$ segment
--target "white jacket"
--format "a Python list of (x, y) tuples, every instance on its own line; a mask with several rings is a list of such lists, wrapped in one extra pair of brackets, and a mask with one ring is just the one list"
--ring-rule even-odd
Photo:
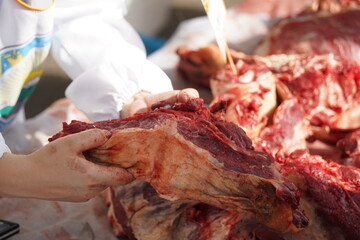
[[(124, 18), (126, 8), (124, 0), (59, 0), (54, 4), (55, 0), (0, 0), (0, 131), (14, 126), (13, 120), (22, 118), (18, 113), (22, 111), (27, 98), (34, 89), (41, 75), (41, 64), (49, 53), (51, 44), (51, 53), (59, 65), (70, 77), (73, 81), (66, 90), (66, 96), (82, 111), (93, 121), (118, 118), (122, 105), (134, 94), (142, 90), (154, 93), (172, 90), (171, 82), (163, 71), (147, 60), (143, 44), (137, 34)], [(0, 133), (0, 155), (9, 150)]]

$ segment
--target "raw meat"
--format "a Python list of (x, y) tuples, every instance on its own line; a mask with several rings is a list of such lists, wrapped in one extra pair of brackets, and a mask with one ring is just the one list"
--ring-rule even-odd
[[(252, 214), (241, 213), (237, 212), (230, 212), (204, 204), (184, 200), (169, 201), (160, 197), (152, 187), (148, 183), (137, 180), (128, 185), (115, 188), (112, 192), (112, 200), (109, 209), (109, 218), (117, 236), (127, 236), (131, 239), (152, 240), (168, 239), (177, 240), (227, 240), (231, 239), (262, 240), (345, 240), (344, 236), (340, 228), (318, 215), (315, 208), (318, 205), (312, 200), (303, 196), (300, 201), (301, 207), (311, 219), (310, 225), (303, 230), (296, 233), (281, 233), (266, 227), (257, 222)], [(119, 229), (125, 229), (119, 232)]]
[(49, 140), (54, 140), (59, 137), (92, 128), (100, 128), (110, 130), (112, 134), (111, 138), (102, 146), (85, 153), (90, 159), (107, 163), (114, 163), (126, 168), (138, 179), (147, 182), (163, 197), (170, 200), (191, 200), (208, 204), (228, 211), (253, 213), (260, 223), (283, 232), (297, 232), (307, 225), (307, 219), (297, 207), (299, 198), (296, 187), (291, 183), (283, 179), (277, 170), (278, 166), (270, 155), (254, 151), (250, 140), (241, 129), (234, 124), (219, 120), (212, 115), (207, 108), (203, 107), (201, 99), (194, 99), (185, 104), (177, 104), (170, 109), (160, 108), (149, 113), (139, 114), (131, 118), (93, 123), (73, 122), (69, 125), (65, 123), (61, 132)]
[[(181, 200), (171, 201), (161, 198), (153, 188), (146, 182), (137, 180), (125, 186), (114, 188), (111, 194), (112, 200), (109, 209), (109, 218), (117, 236), (121, 237), (125, 236), (131, 239), (152, 240), (172, 239), (173, 240), (214, 240), (237, 239), (255, 239), (261, 235), (260, 230), (275, 233), (258, 223), (255, 219), (252, 214), (241, 213), (237, 212), (230, 212), (204, 204), (186, 200)], [(257, 238), (260, 239), (276, 239), (274, 238)]]
[(116, 188), (112, 189), (111, 197), (112, 197), (108, 216), (117, 236), (126, 236), (132, 239), (152, 240), (167, 239), (175, 239), (178, 227), (177, 222), (183, 212), (188, 208), (196, 204), (194, 201), (184, 200), (169, 201), (160, 197), (155, 190), (151, 187), (149, 183), (138, 180), (136, 180), (125, 186), (120, 186)]
[(265, 128), (261, 133), (259, 137), (255, 139), (254, 144), (255, 149), (259, 151), (265, 152), (273, 156), (280, 155), (289, 155), (294, 151), (300, 149), (307, 149), (306, 140), (311, 133), (310, 125), (306, 118), (306, 116), (302, 106), (299, 104), (297, 99), (293, 98), (285, 101), (277, 108), (271, 125)]
[(274, 55), (266, 58), (267, 64), (278, 77), (277, 88), (280, 96), (284, 99), (295, 97), (303, 107), (307, 116), (311, 123), (316, 138), (335, 142), (341, 134), (341, 132), (352, 131), (360, 127), (360, 65), (356, 62), (329, 54), (312, 56), (308, 55)]
[[(330, 4), (323, 4), (317, 9), (321, 12), (306, 14), (301, 14), (296, 17), (284, 19), (279, 21), (255, 51), (256, 55), (264, 56), (278, 54), (327, 54), (332, 53), (335, 55), (354, 60), (360, 63), (360, 38), (359, 34), (360, 28), (360, 8), (347, 8), (337, 12), (338, 7), (334, 7)], [(321, 11), (324, 9), (331, 12)]]
[(222, 118), (227, 121), (233, 122), (242, 128), (250, 139), (255, 139), (261, 130), (266, 126), (268, 117), (272, 114), (276, 106), (276, 93), (275, 76), (261, 58), (246, 55), (238, 52), (232, 51), (232, 55), (237, 73), (233, 72), (229, 65), (212, 76), (210, 83), (211, 88), (214, 98), (211, 104), (212, 108), (217, 108), (222, 105), (223, 114)]
[(282, 166), (284, 171), (290, 175), (290, 179), (305, 193), (301, 196), (307, 196), (316, 203), (315, 208), (323, 218), (329, 220), (333, 225), (337, 226), (341, 229), (347, 240), (353, 240), (360, 239), (360, 230), (359, 226), (360, 218), (360, 169), (341, 165), (331, 161), (324, 161), (320, 156), (310, 155), (303, 150), (294, 151), (290, 156), (284, 157), (282, 156), (276, 159)]
[(230, 121), (242, 127), (251, 139), (255, 139), (263, 128), (267, 125), (268, 120), (276, 106), (276, 89), (282, 100), (295, 97), (303, 107), (307, 118), (311, 123), (314, 137), (321, 140), (334, 143), (348, 132), (353, 131), (360, 127), (360, 66), (357, 62), (331, 54), (319, 55), (272, 55), (267, 57), (249, 56), (238, 52), (232, 51), (237, 73), (233, 72), (228, 64), (211, 77), (210, 84), (214, 98), (211, 105), (218, 109), (223, 108), (223, 119)]
[(343, 164), (360, 168), (360, 129), (358, 130), (353, 132), (349, 134), (342, 139), (341, 139), (337, 142), (337, 146), (346, 154), (346, 156), (343, 160)]

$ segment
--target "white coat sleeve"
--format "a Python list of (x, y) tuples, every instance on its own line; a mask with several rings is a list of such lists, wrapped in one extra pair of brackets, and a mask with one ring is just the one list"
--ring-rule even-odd
[(52, 48), (52, 55), (59, 65), (70, 77), (73, 81), (66, 91), (66, 96), (93, 121), (118, 118), (123, 104), (135, 94), (142, 90), (157, 93), (172, 90), (171, 81), (161, 69), (146, 59), (144, 47), (138, 35), (123, 17), (126, 10), (124, 1), (118, 0), (63, 0), (58, 2), (55, 7), (54, 30), (54, 36)]

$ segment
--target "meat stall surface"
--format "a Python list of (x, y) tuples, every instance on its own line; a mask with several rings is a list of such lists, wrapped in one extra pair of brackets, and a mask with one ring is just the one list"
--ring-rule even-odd
[(149, 183), (162, 198), (169, 200), (189, 200), (207, 204), (227, 211), (244, 213), (253, 215), (259, 223), (281, 232), (296, 232), (304, 228), (308, 223), (306, 216), (298, 209), (299, 199), (299, 194), (295, 185), (285, 179), (278, 171), (279, 166), (269, 154), (254, 151), (251, 141), (242, 129), (234, 124), (220, 120), (205, 107), (202, 99), (193, 99), (184, 104), (176, 104), (172, 106), (164, 106), (147, 113), (139, 114), (129, 118), (91, 123), (74, 121), (69, 124), (64, 123), (63, 130), (48, 140), (53, 141), (60, 137), (93, 128), (105, 129), (111, 131), (112, 135), (104, 145), (84, 153), (88, 158), (95, 161), (120, 165), (133, 174), (135, 178)]

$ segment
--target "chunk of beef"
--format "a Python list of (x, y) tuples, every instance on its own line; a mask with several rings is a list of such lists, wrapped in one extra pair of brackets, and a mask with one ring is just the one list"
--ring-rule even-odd
[(250, 140), (240, 128), (233, 124), (219, 120), (212, 115), (206, 107), (201, 107), (201, 99), (194, 99), (185, 104), (176, 105), (171, 109), (160, 108), (149, 113), (139, 114), (131, 118), (93, 123), (73, 122), (69, 125), (64, 124), (63, 131), (52, 138), (53, 141), (58, 137), (92, 128), (100, 128), (110, 130), (112, 134), (111, 138), (103, 145), (87, 152), (88, 158), (101, 162), (117, 164), (125, 168), (134, 175), (137, 179), (148, 182), (162, 197), (172, 200), (191, 200), (208, 204), (225, 210), (239, 212), (245, 211), (254, 214), (259, 222), (278, 230), (295, 232), (301, 230), (307, 223), (307, 218), (297, 209), (298, 201), (298, 193), (296, 187), (291, 183), (284, 180), (277, 170), (277, 165), (270, 155), (254, 151)]

